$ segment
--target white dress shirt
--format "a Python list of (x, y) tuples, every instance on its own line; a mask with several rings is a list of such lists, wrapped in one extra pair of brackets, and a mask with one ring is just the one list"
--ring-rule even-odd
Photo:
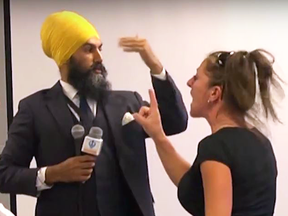
[[(78, 93), (77, 95), (78, 91), (71, 85), (61, 80), (60, 79), (60, 83), (63, 89), (64, 94), (78, 107), (80, 107), (80, 99)], [(45, 182), (45, 175), (47, 167), (43, 167), (38, 171), (37, 176), (36, 183), (37, 191), (40, 192), (44, 190), (52, 188), (52, 186), (48, 186)], [(87, 98), (87, 102), (94, 116), (96, 116), (97, 106), (97, 102), (93, 99)], [(157, 75), (151, 75), (158, 79), (162, 80), (166, 80), (166, 71), (163, 67), (161, 74)], [(76, 112), (67, 104), (72, 113), (74, 114), (78, 121), (80, 121), (80, 118)]]
[[(64, 82), (65, 81), (60, 80), (60, 83), (63, 89), (64, 94), (78, 107), (80, 107), (80, 98), (78, 94), (77, 94), (78, 92), (73, 86), (68, 83)], [(96, 114), (97, 106), (97, 102), (93, 99), (87, 98), (87, 102), (95, 118)], [(77, 119), (79, 122), (80, 120), (80, 118), (76, 112), (68, 105), (69, 109), (70, 109)]]
[(4, 207), (2, 203), (0, 203), (0, 216), (14, 216), (14, 214), (10, 211)]

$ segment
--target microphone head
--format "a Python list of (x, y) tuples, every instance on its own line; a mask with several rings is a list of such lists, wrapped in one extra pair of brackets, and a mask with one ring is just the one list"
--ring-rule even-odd
[(89, 132), (89, 136), (94, 138), (101, 139), (103, 134), (103, 130), (99, 127), (92, 127)]
[(74, 139), (78, 139), (83, 137), (85, 133), (85, 130), (83, 126), (79, 124), (75, 125), (74, 125), (71, 130), (71, 133)]

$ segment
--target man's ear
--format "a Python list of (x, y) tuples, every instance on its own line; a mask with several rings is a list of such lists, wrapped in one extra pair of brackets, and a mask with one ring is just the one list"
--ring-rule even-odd
[(68, 79), (68, 75), (69, 67), (70, 59), (68, 60), (60, 66), (59, 65), (59, 69), (61, 77), (62, 80), (67, 81)]

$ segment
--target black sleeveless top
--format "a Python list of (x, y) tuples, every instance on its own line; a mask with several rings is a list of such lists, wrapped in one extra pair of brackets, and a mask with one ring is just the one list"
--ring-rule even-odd
[(242, 128), (224, 128), (205, 138), (199, 143), (197, 156), (192, 166), (189, 170), (183, 177), (180, 182), (178, 188), (178, 198), (184, 208), (194, 216), (204, 216), (204, 196), (200, 166), (201, 163), (207, 160), (212, 160), (220, 162), (228, 166), (231, 170), (233, 185), (233, 197), (232, 216), (273, 216), (276, 197), (276, 184), (277, 170), (276, 161), (270, 141), (257, 130), (253, 131)]

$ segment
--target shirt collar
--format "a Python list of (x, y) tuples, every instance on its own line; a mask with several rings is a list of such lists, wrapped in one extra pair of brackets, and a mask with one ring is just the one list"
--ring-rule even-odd
[(77, 90), (70, 84), (62, 80), (60, 80), (60, 83), (63, 89), (64, 94), (71, 100), (73, 100), (76, 96), (78, 92), (78, 90)]

